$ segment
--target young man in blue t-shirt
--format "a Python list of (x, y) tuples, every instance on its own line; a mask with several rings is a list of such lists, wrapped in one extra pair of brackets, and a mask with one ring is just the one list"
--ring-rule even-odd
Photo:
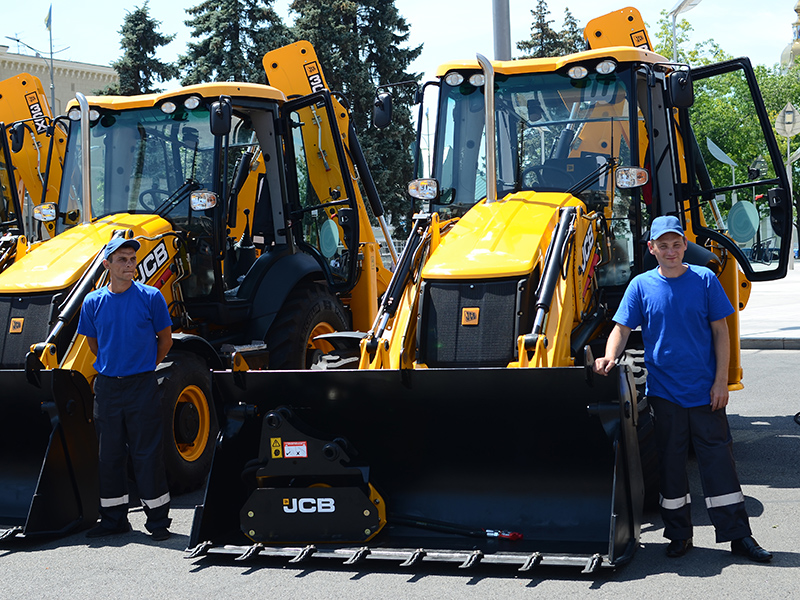
[(667, 557), (681, 557), (692, 547), (692, 529), (689, 485), (686, 470), (689, 441), (693, 442), (703, 484), (706, 505), (719, 542), (731, 541), (731, 552), (759, 562), (769, 562), (773, 556), (758, 545), (752, 536), (732, 453), (732, 440), (725, 410), (728, 400), (729, 336), (725, 318), (734, 311), (719, 281), (708, 268), (684, 264), (683, 259), (688, 243), (678, 217), (663, 216), (653, 219), (648, 247), (659, 267), (639, 275), (632, 280), (614, 317), (615, 325), (608, 339), (604, 357), (596, 359), (594, 368), (597, 373), (607, 376), (624, 349), (632, 328), (641, 327), (645, 350), (645, 365), (648, 371), (646, 393), (654, 411), (656, 435), (660, 459), (660, 508), (665, 527), (664, 536), (671, 540), (667, 547)]
[(170, 536), (169, 495), (163, 457), (163, 417), (155, 370), (172, 346), (171, 329), (172, 322), (164, 297), (157, 289), (134, 281), (136, 273), (136, 252), (140, 246), (139, 241), (114, 237), (105, 247), (103, 263), (109, 274), (109, 285), (89, 293), (82, 304), (78, 333), (87, 337), (88, 346), (97, 357), (94, 366), (98, 373), (95, 383), (94, 421), (99, 443), (100, 523), (86, 533), (89, 538), (125, 533), (131, 529), (128, 519), (127, 461), (130, 454), (141, 499), (147, 519), (145, 525), (154, 540), (165, 540)]

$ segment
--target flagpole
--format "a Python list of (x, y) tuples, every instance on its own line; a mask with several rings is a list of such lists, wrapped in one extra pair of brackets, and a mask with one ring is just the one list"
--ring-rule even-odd
[(53, 47), (52, 24), (52, 5), (51, 3), (48, 19), (48, 26), (50, 42), (50, 77), (51, 81), (50, 88), (50, 98), (51, 110), (54, 115), (58, 111), (55, 105), (54, 90), (54, 80)]

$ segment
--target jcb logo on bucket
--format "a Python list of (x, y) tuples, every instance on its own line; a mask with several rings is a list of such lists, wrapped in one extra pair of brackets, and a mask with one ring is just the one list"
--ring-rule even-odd
[(299, 511), (301, 513), (330, 513), (335, 512), (335, 503), (333, 498), (283, 498), (283, 509), (285, 513), (295, 513)]

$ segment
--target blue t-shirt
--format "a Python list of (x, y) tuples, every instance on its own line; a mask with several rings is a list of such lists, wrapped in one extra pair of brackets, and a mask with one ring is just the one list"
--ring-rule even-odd
[(157, 333), (173, 324), (163, 295), (155, 288), (134, 281), (129, 289), (122, 293), (112, 293), (107, 286), (88, 293), (82, 305), (77, 334), (98, 339), (98, 355), (94, 365), (98, 373), (109, 376), (126, 376), (152, 371), (156, 368), (157, 348)]
[(716, 375), (716, 359), (710, 323), (726, 317), (733, 313), (733, 308), (716, 276), (707, 268), (688, 264), (687, 272), (677, 278), (667, 278), (660, 274), (658, 268), (643, 273), (631, 280), (613, 320), (632, 329), (641, 326), (645, 350), (645, 364), (648, 370), (646, 394), (667, 399), (684, 407), (702, 406), (710, 403), (710, 391)]

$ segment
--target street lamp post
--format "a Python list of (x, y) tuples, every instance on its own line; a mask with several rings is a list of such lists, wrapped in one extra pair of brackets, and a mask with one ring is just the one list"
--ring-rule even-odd
[[(18, 38), (9, 36), (6, 36), (6, 38), (24, 46), (35, 53), (35, 56), (42, 59), (48, 67), (50, 76), (50, 101), (51, 111), (56, 112), (54, 92), (54, 71), (53, 60), (52, 39), (51, 37), (50, 58), (49, 63), (39, 50), (29, 45)], [(58, 52), (68, 49), (66, 47)]]
[(673, 62), (678, 62), (678, 55), (676, 33), (676, 23), (677, 15), (683, 12), (687, 12), (699, 4), (702, 0), (680, 0), (667, 15), (671, 17), (672, 23), (672, 31), (673, 53)]

